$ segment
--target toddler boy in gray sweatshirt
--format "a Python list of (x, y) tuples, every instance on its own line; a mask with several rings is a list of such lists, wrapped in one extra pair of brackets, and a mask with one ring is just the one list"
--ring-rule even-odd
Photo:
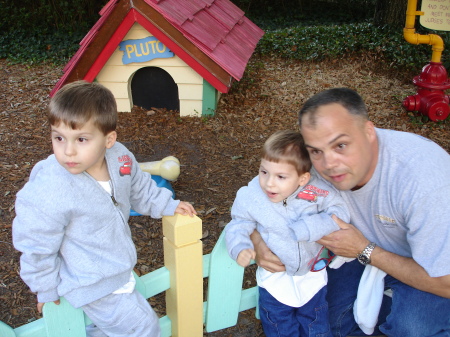
[(325, 268), (332, 257), (332, 252), (324, 259), (320, 259), (322, 246), (314, 242), (340, 228), (332, 218), (332, 214), (342, 219), (350, 220), (348, 208), (334, 187), (316, 175), (300, 133), (293, 131), (277, 131), (264, 143), (259, 171), (259, 175), (238, 191), (231, 212), (232, 221), (225, 227), (227, 248), (231, 257), (244, 267), (256, 256), (250, 236), (256, 228), (272, 252), (280, 258), (286, 268), (286, 272), (271, 273), (259, 267), (256, 274), (259, 292), (260, 317), (266, 336), (330, 336), (326, 299), (325, 301), (327, 276)]
[(51, 127), (53, 154), (36, 164), (26, 185), (18, 192), (15, 206), (16, 216), (13, 222), (13, 242), (16, 249), (22, 252), (20, 260), (22, 280), (37, 294), (39, 313), (46, 302), (58, 303), (61, 295), (75, 307), (81, 307), (94, 324), (87, 327), (87, 336), (160, 336), (160, 330), (157, 316), (143, 296), (136, 291), (132, 271), (138, 259), (128, 223), (131, 208), (141, 214), (157, 218), (176, 213), (193, 216), (196, 212), (189, 203), (172, 199), (172, 191), (158, 187), (149, 174), (141, 171), (134, 155), (116, 140), (117, 106), (112, 92), (100, 84), (78, 81), (66, 85), (57, 92), (50, 102), (48, 119)]

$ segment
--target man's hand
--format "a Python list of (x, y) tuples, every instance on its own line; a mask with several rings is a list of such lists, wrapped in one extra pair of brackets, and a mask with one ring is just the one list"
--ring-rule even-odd
[(345, 257), (354, 258), (360, 253), (364, 250), (364, 249), (370, 242), (356, 227), (343, 221), (334, 215), (332, 217), (334, 221), (338, 224), (341, 229), (330, 234), (317, 241), (320, 244), (331, 250), (334, 254)]
[[(417, 289), (435, 294), (446, 298), (450, 298), (450, 275), (439, 277), (430, 277), (426, 271), (416, 261), (411, 258), (405, 257), (386, 251), (381, 246), (376, 246), (371, 255), (371, 265), (377, 267), (393, 277), (406, 284)], [(356, 257), (356, 255), (363, 251), (370, 241), (364, 237), (362, 233), (352, 225), (346, 223), (333, 215), (333, 219), (337, 222), (341, 229), (326, 236), (317, 242), (323, 245), (338, 255), (346, 257)]]
[(256, 258), (255, 258), (257, 265), (265, 269), (270, 272), (280, 272), (285, 271), (285, 266), (276, 255), (272, 253), (272, 252), (267, 246), (263, 240), (259, 232), (255, 230), (250, 237), (253, 243), (256, 254)]
[[(42, 309), (45, 303), (38, 302), (37, 305), (37, 309), (39, 313), (42, 313)], [(58, 305), (60, 304), (60, 300), (58, 300), (54, 301), (55, 304)]]

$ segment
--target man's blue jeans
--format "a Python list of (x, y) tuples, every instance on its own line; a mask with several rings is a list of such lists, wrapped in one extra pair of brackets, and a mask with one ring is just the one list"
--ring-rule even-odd
[(311, 337), (331, 337), (328, 319), (327, 304), (325, 299), (327, 290), (325, 285), (310, 301), (301, 307), (297, 308), (288, 306), (281, 303), (277, 300), (264, 288), (259, 287), (259, 307), (260, 317), (266, 337), (298, 337), (302, 336)]
[[(385, 278), (385, 289), (390, 288), (393, 292), (392, 298), (384, 296), (383, 302), (378, 321), (379, 329), (376, 329), (373, 335), (385, 334), (387, 336), (423, 337), (430, 336), (450, 336), (450, 299), (448, 299), (415, 289), (388, 275)], [(356, 324), (353, 314), (353, 304), (356, 298), (360, 278), (365, 268), (358, 261), (354, 260), (343, 265), (337, 269), (328, 268), (328, 292), (327, 299), (329, 307), (330, 324), (333, 336), (337, 337), (354, 336), (366, 336)]]

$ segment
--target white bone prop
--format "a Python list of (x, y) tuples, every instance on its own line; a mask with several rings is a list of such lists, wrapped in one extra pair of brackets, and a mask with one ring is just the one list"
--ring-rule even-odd
[(169, 156), (164, 158), (160, 161), (148, 162), (138, 163), (142, 171), (145, 171), (153, 175), (158, 175), (167, 180), (172, 181), (176, 180), (180, 173), (180, 162), (175, 156)]

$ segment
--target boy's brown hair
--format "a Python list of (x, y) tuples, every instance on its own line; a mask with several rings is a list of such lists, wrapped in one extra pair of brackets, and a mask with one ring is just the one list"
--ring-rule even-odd
[(69, 126), (73, 129), (79, 129), (91, 119), (95, 126), (106, 135), (111, 131), (115, 131), (117, 123), (117, 106), (114, 96), (110, 90), (98, 83), (90, 83), (86, 81), (75, 81), (64, 86), (53, 96), (50, 102), (48, 120), (51, 125), (59, 125), (61, 122)]
[(281, 162), (286, 162), (294, 166), (298, 173), (300, 175), (310, 171), (312, 164), (302, 136), (301, 133), (290, 130), (281, 130), (283, 131), (278, 131), (271, 135), (266, 141), (263, 147), (261, 158), (276, 163)]

